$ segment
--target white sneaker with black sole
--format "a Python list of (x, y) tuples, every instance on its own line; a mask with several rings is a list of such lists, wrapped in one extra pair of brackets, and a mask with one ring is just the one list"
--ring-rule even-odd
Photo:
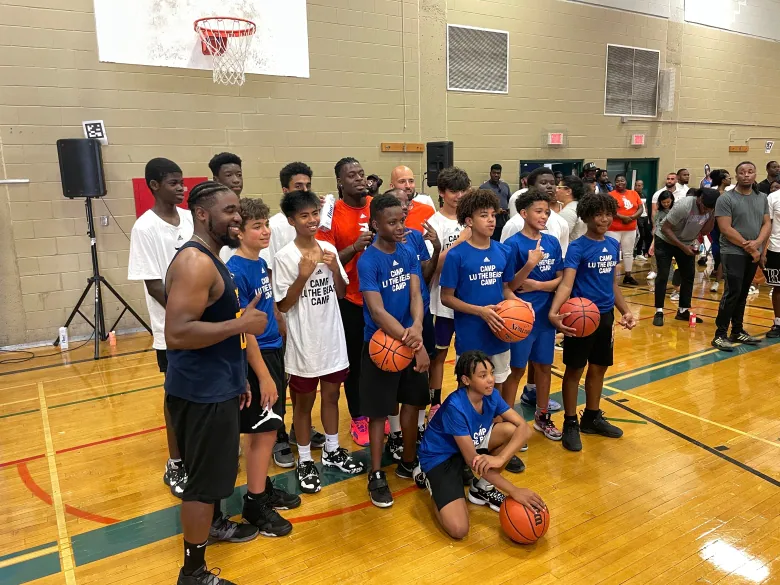
[(475, 479), (469, 488), (468, 493), (468, 500), (473, 504), (481, 506), (488, 505), (493, 511), (498, 512), (502, 503), (505, 499), (505, 495), (488, 483), (490, 489), (483, 489), (478, 486), (478, 480)]
[(303, 493), (312, 494), (319, 492), (321, 489), (321, 482), (319, 473), (313, 460), (305, 461), (300, 461), (299, 459), (296, 470), (296, 478)]
[(351, 474), (361, 474), (365, 469), (365, 465), (350, 455), (346, 448), (340, 447), (336, 450), (332, 452), (327, 451), (327, 448), (323, 447), (321, 459), (323, 465), (327, 467), (333, 467), (344, 473)]

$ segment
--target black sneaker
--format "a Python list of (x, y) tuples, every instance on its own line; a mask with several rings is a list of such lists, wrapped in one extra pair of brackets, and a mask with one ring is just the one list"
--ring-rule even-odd
[(258, 528), (250, 524), (240, 523), (231, 520), (226, 516), (222, 516), (221, 518), (213, 522), (209, 530), (209, 536), (208, 540), (209, 544), (220, 542), (241, 543), (253, 540), (258, 536), (259, 532)]
[[(310, 433), (310, 449), (321, 449), (324, 445), (326, 441), (326, 436), (318, 431), (312, 425)], [(290, 441), (297, 444), (295, 433), (294, 426), (291, 426), (290, 431)]]
[(323, 448), (322, 452), (321, 461), (324, 466), (336, 468), (344, 473), (351, 474), (360, 474), (366, 469), (363, 463), (352, 457), (346, 448), (340, 447), (335, 452), (330, 452)]
[(301, 462), (299, 459), (296, 471), (296, 478), (303, 493), (312, 494), (319, 492), (321, 489), (321, 483), (319, 473), (314, 462), (311, 460)]
[(285, 536), (292, 531), (292, 524), (278, 514), (271, 504), (271, 499), (267, 491), (265, 492), (256, 499), (250, 499), (245, 494), (242, 516), (246, 522), (257, 527), (260, 534), (269, 537), (276, 537)]
[(502, 503), (505, 499), (505, 495), (490, 485), (489, 489), (483, 489), (477, 486), (478, 480), (475, 479), (471, 484), (468, 491), (468, 500), (472, 503), (481, 506), (488, 505), (492, 511), (498, 512)]
[[(675, 316), (675, 320), (679, 320), (689, 322), (690, 320), (690, 311), (688, 310), (681, 312), (678, 310)], [(703, 323), (703, 320), (697, 316), (695, 319), (696, 323)]]
[(169, 460), (166, 466), (166, 470), (164, 474), (164, 482), (169, 488), (172, 494), (176, 497), (181, 498), (187, 481), (187, 475), (184, 467), (183, 462), (175, 463)]
[(403, 479), (414, 479), (414, 471), (418, 464), (417, 460), (410, 463), (403, 462), (405, 461), (400, 461), (397, 465), (395, 474), (399, 477)]
[(639, 283), (630, 275), (625, 275), (622, 284), (624, 285), (633, 286), (637, 286)]
[(507, 464), (505, 468), (508, 472), (517, 474), (523, 472), (526, 467), (524, 463), (520, 458), (515, 455), (514, 454)]
[(730, 340), (733, 343), (739, 343), (751, 345), (757, 345), (762, 342), (761, 338), (749, 335), (745, 330), (738, 333), (732, 333)]
[(562, 443), (564, 448), (570, 451), (578, 452), (582, 450), (582, 445), (580, 435), (580, 430), (578, 421), (574, 420), (565, 420), (564, 421), (562, 433)]
[(610, 438), (619, 438), (623, 436), (623, 430), (609, 423), (603, 416), (603, 411), (599, 410), (592, 418), (584, 416), (581, 417), (580, 424), (580, 432), (587, 434), (596, 434)]
[(712, 340), (711, 345), (722, 351), (727, 352), (733, 352), (735, 347), (734, 344), (725, 337), (718, 336)]
[(655, 326), (662, 327), (664, 324), (664, 316), (663, 312), (656, 312), (653, 318), (653, 320), (652, 324)]
[(265, 489), (264, 493), (268, 493), (270, 496), (270, 506), (277, 510), (288, 510), (298, 508), (301, 504), (301, 498), (296, 494), (289, 493), (282, 489), (275, 487), (270, 477), (267, 477)]
[(385, 450), (391, 457), (395, 461), (402, 461), (403, 445), (402, 435), (400, 432), (396, 433), (391, 432), (388, 436), (385, 446)]
[(767, 331), (766, 338), (770, 339), (775, 338), (780, 338), (780, 325), (774, 324), (768, 332)]
[(475, 477), (471, 468), (466, 464), (463, 469), (462, 474), (462, 481), (464, 486), (470, 486)]
[(290, 439), (285, 431), (281, 431), (277, 433), (277, 440), (274, 445), (273, 450), (273, 459), (275, 464), (280, 467), (287, 468), (294, 467), (295, 462), (290, 443)]
[(216, 568), (210, 571), (206, 569), (205, 565), (192, 574), (188, 576), (184, 574), (183, 569), (180, 570), (179, 576), (177, 581), (177, 585), (236, 585), (235, 583), (219, 577), (220, 569)]
[(394, 502), (384, 471), (373, 471), (369, 474), (368, 489), (369, 495), (372, 502), (376, 507), (385, 508), (392, 506)]

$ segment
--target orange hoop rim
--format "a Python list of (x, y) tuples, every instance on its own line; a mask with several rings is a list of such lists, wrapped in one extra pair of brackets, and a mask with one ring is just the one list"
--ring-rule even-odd
[[(194, 23), (194, 30), (200, 34), (204, 34), (208, 36), (239, 37), (255, 35), (256, 29), (256, 24), (252, 21), (244, 18), (225, 16), (212, 16), (198, 19)], [(201, 25), (206, 21), (216, 21), (223, 20), (244, 23), (247, 28), (236, 30), (222, 30), (214, 29)]]

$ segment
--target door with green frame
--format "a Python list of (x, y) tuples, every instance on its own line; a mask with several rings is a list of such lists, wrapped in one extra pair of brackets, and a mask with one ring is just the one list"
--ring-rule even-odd
[(633, 188), (635, 181), (641, 179), (644, 184), (644, 190), (643, 194), (644, 198), (648, 203), (648, 207), (653, 194), (658, 188), (657, 184), (658, 178), (658, 159), (609, 159), (607, 162), (607, 170), (611, 181), (614, 185), (614, 178), (616, 174), (625, 174), (627, 178), (630, 188)]

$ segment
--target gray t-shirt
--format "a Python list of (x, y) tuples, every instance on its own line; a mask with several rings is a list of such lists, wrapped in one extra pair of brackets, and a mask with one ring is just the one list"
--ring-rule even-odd
[(653, 232), (654, 236), (659, 236), (662, 224), (667, 216), (670, 212), (670, 210), (663, 208), (658, 208), (658, 209), (653, 219), (654, 223), (654, 228)]
[[(666, 216), (660, 226), (664, 223), (670, 224), (675, 235), (684, 245), (692, 245), (697, 239), (702, 229), (712, 216), (713, 212), (701, 214), (696, 203), (697, 197), (687, 196), (677, 202)], [(658, 228), (658, 237), (668, 243), (672, 243), (665, 235), (661, 227)]]
[[(763, 216), (769, 214), (768, 200), (766, 195), (753, 190), (750, 195), (741, 195), (735, 190), (725, 192), (718, 198), (715, 211), (715, 217), (730, 217), (734, 229), (746, 240), (755, 240), (759, 235), (763, 222)], [(720, 240), (721, 254), (727, 254), (748, 255), (742, 248), (732, 243), (725, 235), (721, 233)]]

